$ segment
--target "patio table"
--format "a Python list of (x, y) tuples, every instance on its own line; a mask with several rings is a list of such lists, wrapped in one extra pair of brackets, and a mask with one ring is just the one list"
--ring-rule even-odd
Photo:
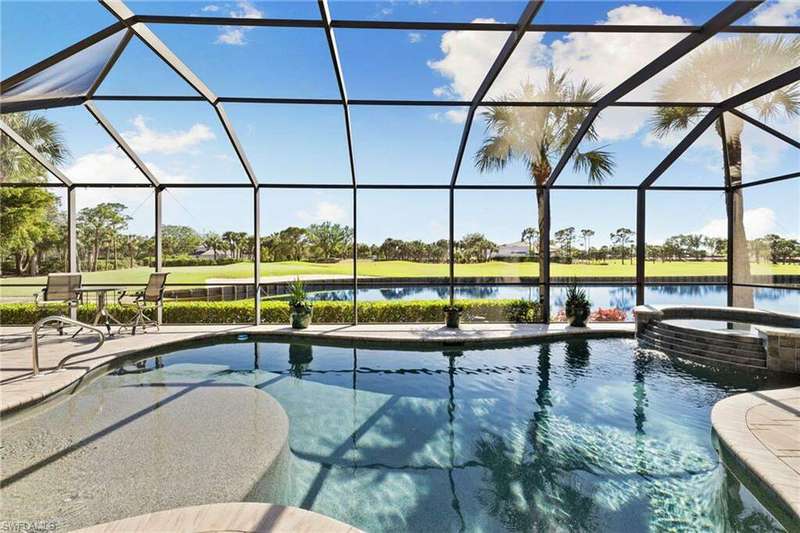
[(96, 293), (97, 308), (93, 322), (96, 327), (102, 318), (109, 335), (111, 334), (111, 322), (120, 326), (125, 325), (109, 312), (107, 307), (108, 293), (126, 290), (125, 286), (83, 286), (75, 290), (82, 295), (85, 293)]

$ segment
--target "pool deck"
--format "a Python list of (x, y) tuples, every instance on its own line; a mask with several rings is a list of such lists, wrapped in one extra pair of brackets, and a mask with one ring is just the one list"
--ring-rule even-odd
[(757, 484), (759, 489), (763, 490), (781, 502), (781, 508), (787, 516), (788, 520), (800, 527), (800, 386), (783, 389), (739, 394), (722, 400), (714, 406), (711, 414), (712, 424), (722, 447)]
[(31, 327), (0, 327), (0, 418), (32, 406), (57, 393), (70, 392), (93, 377), (101, 375), (111, 362), (136, 354), (187, 341), (236, 334), (268, 334), (280, 338), (307, 338), (339, 341), (400, 342), (466, 346), (476, 346), (488, 342), (519, 341), (566, 337), (589, 334), (596, 336), (632, 336), (634, 331), (633, 323), (595, 323), (586, 328), (573, 328), (563, 324), (467, 324), (458, 329), (449, 329), (437, 324), (412, 324), (314, 325), (305, 330), (294, 330), (284, 325), (188, 325), (162, 326), (161, 331), (134, 335), (113, 335), (107, 338), (103, 346), (97, 351), (74, 358), (60, 371), (53, 370), (65, 355), (89, 347), (96, 339), (91, 335), (82, 335), (72, 340), (68, 333), (60, 338), (54, 330), (41, 334), (39, 346), (41, 374), (32, 376)]

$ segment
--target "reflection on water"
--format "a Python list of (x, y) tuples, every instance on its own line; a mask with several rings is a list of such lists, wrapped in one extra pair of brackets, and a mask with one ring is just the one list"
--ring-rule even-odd
[[(4, 431), (4, 465), (0, 512), (5, 517), (68, 517), (69, 527), (93, 524), (100, 509), (129, 514), (148, 512), (161, 505), (178, 506), (205, 503), (222, 487), (229, 498), (263, 502), (265, 478), (237, 485), (236, 477), (209, 479), (200, 463), (185, 464), (182, 455), (170, 456), (170, 476), (138, 476), (141, 456), (121, 456), (113, 436), (153, 419), (149, 433), (138, 438), (155, 441), (157, 449), (182, 437), (158, 419), (166, 401), (161, 391), (170, 390), (178, 407), (200, 401), (199, 392), (265, 391), (280, 402), (290, 418), (291, 489), (276, 502), (309, 508), (369, 531), (779, 531), (774, 518), (722, 467), (712, 443), (709, 413), (714, 402), (740, 391), (785, 386), (778, 375), (716, 369), (672, 359), (636, 349), (633, 340), (574, 340), (564, 342), (492, 349), (425, 352), (249, 341), (188, 348), (132, 368), (148, 372), (127, 372), (102, 378), (59, 406)], [(99, 415), (118, 419), (101, 438), (64, 439), (82, 418)], [(200, 426), (212, 438), (193, 442), (194, 454), (219, 458), (219, 450), (204, 450), (220, 440), (214, 433), (219, 421), (198, 417), (187, 422)], [(166, 494), (162, 487), (178, 478), (196, 489), (169, 495), (168, 501), (139, 501), (140, 495)], [(86, 470), (85, 465), (120, 464), (133, 461), (126, 476), (106, 477)], [(245, 429), (260, 418), (256, 402), (249, 408), (239, 403), (227, 416), (241, 418)], [(54, 451), (31, 445), (31, 437), (45, 427)], [(139, 402), (151, 395), (153, 404), (133, 414), (125, 395), (135, 395)], [(238, 458), (244, 452), (228, 439), (223, 452)], [(44, 497), (19, 498), (26, 490)], [(137, 486), (134, 495), (117, 487)], [(66, 470), (83, 474), (64, 479)], [(71, 450), (84, 440), (92, 446)], [(253, 462), (254, 473), (264, 468)]]
[[(696, 305), (727, 306), (727, 290), (725, 285), (648, 285), (645, 289), (645, 302), (652, 305)], [(445, 285), (430, 286), (412, 286), (377, 288), (359, 288), (358, 301), (439, 300), (449, 299), (449, 288)], [(538, 288), (534, 286), (456, 286), (455, 299), (519, 299), (538, 300)], [(585, 286), (594, 307), (613, 308), (625, 311), (631, 320), (630, 312), (636, 304), (636, 288), (632, 286)], [(755, 308), (790, 313), (800, 313), (800, 290), (764, 288), (754, 290)], [(311, 298), (318, 301), (352, 301), (352, 290), (332, 290), (312, 293)], [(555, 315), (564, 308), (566, 286), (551, 286), (551, 313)]]

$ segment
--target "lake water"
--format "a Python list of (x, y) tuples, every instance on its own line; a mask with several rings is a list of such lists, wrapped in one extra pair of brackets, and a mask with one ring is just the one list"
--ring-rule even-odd
[[(653, 305), (694, 305), (725, 306), (727, 302), (726, 285), (653, 285), (645, 287), (645, 303)], [(439, 300), (449, 299), (448, 285), (374, 288), (363, 288), (358, 290), (358, 301)], [(455, 289), (455, 299), (521, 299), (538, 300), (538, 288), (534, 286), (462, 286)], [(594, 286), (585, 288), (594, 307), (619, 308), (629, 314), (636, 304), (636, 288), (632, 286)], [(800, 290), (769, 288), (756, 288), (754, 292), (755, 308), (778, 312), (800, 314)], [(317, 301), (347, 301), (352, 299), (352, 290), (337, 290), (312, 293), (311, 298)], [(551, 314), (563, 309), (567, 287), (551, 287)]]

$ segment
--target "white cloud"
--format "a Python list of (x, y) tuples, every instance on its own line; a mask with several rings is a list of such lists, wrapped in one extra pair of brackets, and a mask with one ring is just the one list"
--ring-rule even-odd
[[(443, 56), (440, 60), (428, 61), (428, 66), (450, 81), (448, 88), (453, 95), (466, 100), (471, 100), (506, 39), (502, 32), (449, 31), (442, 35), (440, 46)], [(505, 69), (522, 70), (532, 66), (527, 59), (537, 56), (534, 52), (541, 50), (542, 46), (532, 41), (531, 36), (536, 35), (541, 39), (541, 34), (528, 34), (517, 47), (517, 53), (513, 54)], [(493, 23), (495, 19), (476, 19), (472, 22)]]
[(237, 2), (238, 10), (230, 10), (230, 16), (234, 18), (263, 18), (263, 12), (258, 9), (249, 2), (245, 0)]
[(142, 182), (145, 178), (125, 155), (117, 153), (111, 148), (106, 150), (89, 153), (76, 158), (74, 162), (63, 170), (65, 174), (76, 182), (81, 183), (85, 182), (90, 183), (104, 182), (119, 183)]
[[(130, 159), (114, 146), (85, 154), (79, 157), (70, 165), (64, 169), (64, 173), (77, 183), (98, 183), (102, 182), (113, 183), (142, 183), (146, 181), (145, 176), (135, 167)], [(176, 183), (188, 181), (188, 177), (181, 173), (170, 172), (151, 162), (145, 161), (145, 165), (156, 177), (160, 181), (164, 183)], [(94, 203), (102, 201), (103, 190), (97, 190), (98, 197)]]
[(202, 12), (216, 12), (220, 10), (219, 6), (212, 4), (208, 5), (207, 5), (202, 8), (201, 9)]
[(447, 86), (441, 86), (433, 89), (433, 94), (437, 97), (447, 97), (449, 98), (457, 96), (452, 94), (452, 90)]
[(466, 110), (462, 109), (453, 109), (443, 112), (437, 112), (430, 115), (433, 120), (450, 122), (454, 124), (464, 124), (466, 120), (468, 114)]
[[(795, 149), (787, 143), (750, 125), (744, 127), (741, 137), (742, 151), (742, 165), (745, 178), (764, 178), (782, 172), (786, 172), (800, 165), (800, 157)], [(797, 122), (790, 118), (784, 118), (781, 120), (771, 121), (770, 125), (790, 132), (792, 127), (797, 128)]]
[(773, 26), (796, 26), (800, 25), (800, 3), (796, 0), (777, 0), (779, 1), (765, 3), (760, 6), (754, 11), (752, 19), (752, 24), (756, 25)]
[(336, 203), (321, 201), (314, 206), (313, 211), (303, 210), (296, 212), (297, 218), (306, 224), (318, 223), (328, 221), (336, 223), (341, 223), (347, 221), (347, 213), (345, 209)]
[[(775, 233), (777, 229), (777, 225), (775, 212), (771, 208), (761, 207), (760, 208), (748, 209), (744, 210), (744, 219), (745, 231), (748, 239), (754, 239), (762, 237), (770, 233)], [(725, 238), (727, 235), (727, 220), (723, 218), (709, 220), (702, 228), (689, 233), (702, 234), (710, 237)]]
[(408, 35), (408, 39), (409, 43), (414, 44), (419, 43), (423, 38), (422, 34), (418, 32), (409, 32)]
[(652, 113), (652, 111), (646, 108), (622, 107), (607, 108), (600, 113), (594, 124), (598, 137), (602, 141), (610, 141), (626, 139), (636, 134)]
[[(592, 83), (601, 85), (605, 92), (615, 87), (683, 38), (682, 34), (592, 33), (570, 33), (562, 40), (555, 41), (551, 46), (553, 53), (553, 64), (559, 72), (570, 71), (576, 80), (587, 79)], [(621, 24), (664, 25), (689, 24), (680, 17), (664, 14), (659, 8), (631, 5), (609, 10), (607, 18), (602, 24)]]
[(246, 29), (241, 27), (227, 27), (221, 30), (214, 44), (221, 44), (242, 46), (246, 44), (245, 37), (245, 33)]
[[(214, 44), (241, 46), (246, 45), (246, 34), (253, 29), (252, 27), (240, 26), (225, 26), (219, 28), (219, 34)], [(237, 8), (229, 10), (229, 16), (233, 18), (262, 18), (264, 13), (245, 0), (237, 2)]]
[(214, 134), (206, 124), (196, 123), (187, 130), (161, 132), (151, 129), (142, 115), (138, 115), (132, 120), (135, 130), (121, 133), (134, 150), (141, 154), (151, 153), (172, 154), (189, 151), (200, 143), (216, 138)]
[[(523, 82), (542, 83), (550, 66), (561, 72), (567, 71), (576, 82), (586, 79), (602, 86), (601, 95), (616, 86), (684, 37), (679, 34), (591, 33), (571, 33), (548, 45), (543, 42), (544, 33), (527, 33), (523, 38), (490, 89), (488, 96), (495, 99), (518, 89)], [(471, 100), (506, 38), (501, 32), (484, 32), (450, 31), (443, 35), (441, 41), (442, 58), (428, 62), (429, 67), (448, 79), (447, 92), (441, 86), (434, 89), (435, 96), (452, 96)], [(629, 25), (633, 24), (672, 25), (690, 23), (681, 17), (666, 14), (658, 8), (633, 5), (627, 5), (609, 11), (606, 19), (601, 24)], [(634, 110), (621, 113), (608, 113), (598, 131), (602, 141), (632, 136), (643, 127), (648, 114), (646, 110)], [(472, 22), (494, 22), (494, 19), (477, 19)], [(649, 96), (640, 92), (639, 96), (644, 99)]]

